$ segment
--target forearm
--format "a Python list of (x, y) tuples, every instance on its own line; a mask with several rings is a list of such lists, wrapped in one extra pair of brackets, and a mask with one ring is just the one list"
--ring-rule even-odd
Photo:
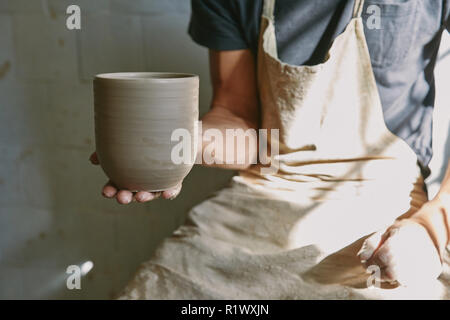
[(450, 229), (449, 225), (450, 217), (450, 160), (447, 165), (447, 170), (439, 191), (435, 197), (423, 206), (423, 208), (412, 217), (429, 228), (428, 229), (432, 235), (433, 239), (441, 254), (442, 254), (445, 248), (449, 244), (450, 238)]
[(447, 215), (450, 210), (450, 159), (447, 164), (447, 170), (443, 180), (441, 184), (440, 190), (436, 196), (436, 198), (440, 200), (447, 209)]
[[(205, 166), (216, 167), (235, 170), (245, 169), (257, 160), (257, 139), (250, 139), (247, 133), (251, 131), (257, 132), (257, 124), (238, 116), (234, 114), (227, 108), (217, 105), (212, 107), (210, 111), (203, 116), (201, 120), (203, 129), (199, 132), (197, 154), (197, 159), (201, 159), (201, 164)], [(214, 141), (217, 137), (211, 139), (211, 134), (207, 134), (213, 132), (214, 136), (220, 133), (221, 141)], [(230, 136), (230, 130), (233, 130), (234, 135)]]
[(440, 214), (436, 214), (433, 218), (434, 224), (441, 226), (441, 237), (444, 244), (442, 245), (447, 246), (450, 242), (450, 159), (447, 164), (447, 169), (439, 191), (435, 198), (432, 200), (437, 202), (440, 208)]

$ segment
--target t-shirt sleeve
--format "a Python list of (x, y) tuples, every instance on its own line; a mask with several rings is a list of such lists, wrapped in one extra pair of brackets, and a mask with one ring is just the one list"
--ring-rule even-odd
[(191, 6), (192, 8), (190, 21), (188, 29), (188, 33), (195, 42), (210, 49), (217, 50), (234, 50), (245, 49), (249, 47), (244, 35), (239, 21), (236, 17), (238, 16), (231, 5), (231, 0), (191, 0)]

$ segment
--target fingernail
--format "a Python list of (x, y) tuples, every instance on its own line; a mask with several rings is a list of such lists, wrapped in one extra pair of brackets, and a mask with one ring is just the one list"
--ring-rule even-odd
[(172, 194), (174, 195), (170, 195), (168, 199), (169, 200), (174, 200), (176, 198), (176, 194)]
[(370, 250), (364, 250), (359, 256), (362, 261), (367, 261), (371, 256), (372, 255)]
[(170, 193), (169, 191), (169, 195), (168, 200), (171, 200), (175, 199), (178, 193), (174, 191), (171, 191)]
[(144, 195), (139, 195), (138, 198), (139, 201), (147, 201), (151, 199), (152, 199), (153, 195), (151, 194), (142, 194)]
[(161, 194), (163, 198), (167, 200), (172, 200), (175, 196), (175, 192), (172, 190), (167, 190), (160, 193), (160, 196)]
[(371, 254), (371, 250), (369, 250), (367, 245), (368, 244), (364, 243), (361, 248), (358, 252), (357, 255), (361, 260), (363, 263), (367, 261), (370, 258)]
[(366, 242), (364, 242), (357, 254), (357, 256), (359, 256), (365, 251), (367, 247)]

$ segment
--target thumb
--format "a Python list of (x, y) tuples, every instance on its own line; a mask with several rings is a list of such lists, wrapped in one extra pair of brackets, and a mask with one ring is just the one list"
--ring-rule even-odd
[(360, 259), (364, 263), (369, 259), (382, 243), (381, 244), (383, 237), (384, 231), (378, 231), (367, 238), (364, 242), (361, 248), (357, 254)]
[(177, 186), (171, 189), (163, 191), (162, 195), (164, 199), (169, 199), (171, 200), (177, 197), (177, 196), (180, 192), (182, 187), (182, 183), (180, 182)]

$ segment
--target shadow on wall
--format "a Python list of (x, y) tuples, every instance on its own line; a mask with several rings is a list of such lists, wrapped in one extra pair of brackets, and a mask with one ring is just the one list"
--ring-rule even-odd
[[(94, 148), (92, 78), (97, 73), (123, 71), (173, 71), (199, 74), (201, 83), (201, 113), (206, 112), (211, 96), (207, 56), (207, 51), (195, 45), (186, 33), (190, 10), (183, 0), (126, 2), (122, 0), (76, 1), (35, 1), (33, 5), (21, 1), (9, 0), (0, 6), (0, 37), (5, 40), (0, 50), (0, 174), (0, 298), (108, 298), (117, 294), (134, 272), (139, 264), (150, 257), (157, 244), (182, 222), (188, 209), (225, 184), (232, 173), (213, 169), (195, 168), (185, 181), (183, 191), (177, 200), (170, 201), (158, 200), (151, 204), (122, 206), (101, 197), (100, 190), (106, 179), (100, 168), (92, 166), (87, 159)], [(65, 285), (67, 266), (75, 264), (79, 265), (86, 261), (93, 261), (93, 268), (81, 282), (81, 290), (68, 290)], [(80, 4), (82, 17), (81, 31), (67, 30), (65, 9), (71, 3)]]

